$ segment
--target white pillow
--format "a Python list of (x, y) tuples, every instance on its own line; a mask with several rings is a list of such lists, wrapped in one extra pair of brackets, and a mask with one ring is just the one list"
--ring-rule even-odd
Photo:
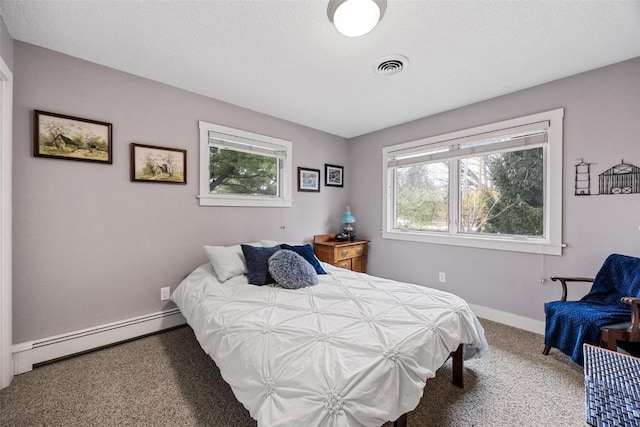
[[(231, 246), (204, 246), (205, 252), (219, 280), (223, 282), (231, 278), (239, 275), (248, 274), (245, 258), (240, 245), (235, 245)], [(246, 244), (259, 247), (263, 245), (258, 242)]]

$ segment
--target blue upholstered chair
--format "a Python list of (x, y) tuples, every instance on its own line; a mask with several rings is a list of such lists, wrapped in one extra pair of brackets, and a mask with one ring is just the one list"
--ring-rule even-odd
[[(563, 294), (560, 301), (549, 302), (545, 304), (546, 323), (545, 328), (545, 347), (542, 354), (547, 355), (552, 346), (571, 357), (573, 361), (581, 365), (583, 364), (583, 343), (599, 345), (601, 341), (601, 328), (612, 325), (626, 332), (631, 341), (640, 337), (638, 329), (638, 308), (640, 304), (640, 258), (616, 254), (612, 254), (607, 258), (594, 279), (575, 277), (551, 277), (553, 281), (560, 280)], [(590, 292), (579, 301), (567, 301), (567, 284), (571, 282), (593, 282)], [(621, 347), (626, 349), (623, 342)]]

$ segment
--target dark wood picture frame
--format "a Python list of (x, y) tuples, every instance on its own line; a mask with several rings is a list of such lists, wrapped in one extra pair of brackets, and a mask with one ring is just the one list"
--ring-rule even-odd
[(91, 162), (107, 164), (112, 164), (113, 160), (112, 147), (112, 124), (104, 122), (37, 110), (34, 110), (34, 124), (33, 147), (35, 157), (40, 157)]
[(164, 147), (134, 143), (130, 143), (130, 178), (132, 182), (162, 183), (173, 184), (187, 184), (187, 165), (186, 160), (187, 150), (174, 148)]
[(303, 192), (320, 192), (320, 173), (321, 173), (319, 169), (315, 169), (300, 167), (298, 167), (298, 191)]
[(325, 164), (325, 186), (340, 187), (344, 187), (344, 167), (336, 165), (329, 164)]

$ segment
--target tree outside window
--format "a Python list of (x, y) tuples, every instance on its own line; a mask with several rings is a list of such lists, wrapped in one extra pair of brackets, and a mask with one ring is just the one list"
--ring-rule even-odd
[(264, 207), (291, 207), (292, 157), (292, 145), (290, 141), (205, 122), (199, 122), (200, 132), (200, 166), (199, 205), (204, 206), (241, 206)]
[(384, 167), (383, 238), (504, 250), (562, 255), (562, 144), (563, 110), (560, 109), (389, 146), (383, 148)]
[(210, 175), (209, 192), (219, 194), (237, 194), (271, 196), (277, 196), (278, 159), (270, 156), (248, 153), (215, 147), (210, 147)]

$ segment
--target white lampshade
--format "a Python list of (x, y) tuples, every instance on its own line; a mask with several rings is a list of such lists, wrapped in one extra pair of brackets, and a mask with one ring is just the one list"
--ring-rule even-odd
[(330, 0), (328, 8), (328, 12), (329, 20), (334, 23), (337, 30), (344, 35), (350, 37), (359, 37), (371, 31), (377, 24), (382, 17), (386, 6), (386, 0)]

